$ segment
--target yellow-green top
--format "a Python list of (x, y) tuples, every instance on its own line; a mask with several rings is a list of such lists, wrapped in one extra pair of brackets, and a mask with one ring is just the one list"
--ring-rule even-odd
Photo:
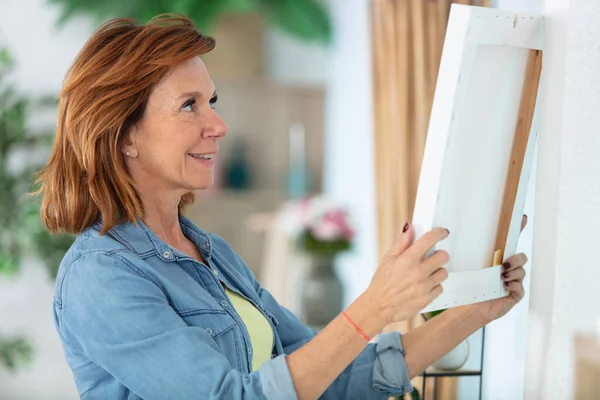
[(226, 288), (226, 292), (230, 299), (232, 304), (243, 321), (250, 336), (253, 351), (252, 358), (252, 371), (257, 370), (263, 362), (270, 360), (274, 339), (274, 335), (270, 324), (261, 312), (250, 302), (236, 293)]

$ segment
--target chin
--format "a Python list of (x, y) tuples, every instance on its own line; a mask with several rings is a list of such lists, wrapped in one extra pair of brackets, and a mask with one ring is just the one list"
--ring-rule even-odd
[(191, 186), (190, 190), (195, 191), (199, 191), (206, 190), (210, 189), (213, 185), (214, 181), (213, 179), (210, 179), (210, 181), (207, 181), (199, 182)]

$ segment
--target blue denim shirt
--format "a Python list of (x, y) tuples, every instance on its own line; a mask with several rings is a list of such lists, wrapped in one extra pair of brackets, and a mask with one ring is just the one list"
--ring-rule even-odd
[[(316, 333), (301, 323), (295, 315), (278, 304), (271, 294), (261, 286), (247, 266), (222, 238), (201, 230), (182, 216), (180, 222), (185, 235), (197, 245), (210, 268), (164, 243), (143, 222), (118, 224), (105, 235), (99, 235), (100, 223), (80, 234), (62, 261), (56, 283), (54, 302), (55, 324), (82, 399), (279, 399), (292, 400), (297, 398), (285, 357), (312, 339)], [(322, 395), (323, 399), (387, 399), (389, 395), (402, 394), (412, 389), (404, 360), (402, 344), (398, 333), (380, 334), (377, 344), (370, 344), (343, 372)], [(276, 338), (271, 358), (256, 371), (251, 372), (252, 348), (247, 330), (223, 289), (222, 283), (254, 304), (271, 323)]]

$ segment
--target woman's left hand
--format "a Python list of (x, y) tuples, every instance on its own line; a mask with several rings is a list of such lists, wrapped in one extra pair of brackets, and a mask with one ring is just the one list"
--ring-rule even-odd
[[(522, 253), (513, 256), (506, 260), (502, 268), (502, 278), (505, 287), (510, 293), (506, 296), (501, 298), (473, 304), (467, 307), (473, 307), (479, 314), (485, 324), (486, 324), (507, 314), (517, 303), (523, 299), (524, 295), (524, 291), (523, 280), (526, 274), (523, 267), (527, 262), (527, 257)], [(528, 218), (524, 216), (522, 222), (521, 231), (525, 228)]]

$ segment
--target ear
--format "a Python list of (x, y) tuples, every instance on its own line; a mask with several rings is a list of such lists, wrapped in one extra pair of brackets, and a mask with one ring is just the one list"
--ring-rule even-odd
[(123, 138), (121, 142), (121, 150), (124, 155), (128, 157), (133, 158), (137, 157), (138, 153), (135, 144), (135, 139), (137, 135), (137, 127), (131, 127), (128, 131)]

